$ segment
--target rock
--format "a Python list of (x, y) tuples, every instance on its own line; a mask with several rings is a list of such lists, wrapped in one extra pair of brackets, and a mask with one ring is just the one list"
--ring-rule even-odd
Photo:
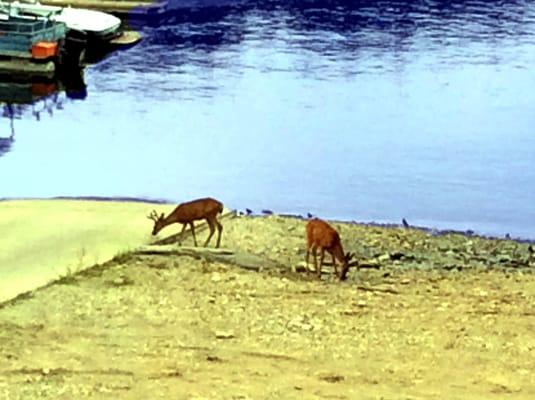
[(215, 337), (218, 339), (231, 339), (235, 337), (234, 333), (231, 331), (216, 331), (215, 333)]
[(401, 280), (400, 283), (400, 284), (405, 285), (409, 284), (410, 282), (411, 284), (411, 280), (409, 278), (405, 278)]
[(381, 263), (386, 263), (384, 262), (390, 261), (390, 254), (388, 253), (386, 253), (379, 256), (377, 260)]
[(313, 325), (306, 323), (302, 324), (301, 325), (301, 329), (305, 331), (311, 331), (313, 329)]
[(512, 257), (510, 255), (506, 254), (500, 254), (497, 259), (499, 263), (505, 263), (510, 262), (512, 261)]
[(119, 286), (124, 285), (125, 283), (125, 282), (124, 278), (120, 277), (113, 279), (113, 284)]
[(321, 380), (331, 383), (336, 383), (344, 380), (345, 378), (344, 376), (335, 374), (321, 374), (317, 377)]
[(118, 277), (112, 280), (110, 283), (113, 286), (122, 286), (131, 285), (134, 283), (130, 278), (122, 276), (123, 277)]
[(396, 261), (400, 260), (405, 257), (405, 254), (401, 252), (397, 251), (399, 252), (394, 252), (390, 254), (390, 259)]
[(292, 267), (293, 272), (307, 272), (308, 269), (305, 261), (302, 261)]
[(215, 283), (220, 282), (222, 280), (221, 276), (218, 272), (214, 272), (211, 277), (211, 281)]
[(358, 300), (356, 304), (359, 307), (365, 307), (367, 306), (367, 302), (363, 300)]

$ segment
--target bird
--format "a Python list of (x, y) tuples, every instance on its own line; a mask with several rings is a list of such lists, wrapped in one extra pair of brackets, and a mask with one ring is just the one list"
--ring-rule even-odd
[(405, 228), (409, 228), (409, 225), (405, 218), (403, 218), (402, 221), (402, 223)]
[(309, 219), (314, 217), (313, 214), (312, 214), (309, 212), (307, 212), (307, 216)]
[(248, 208), (246, 208), (246, 214), (248, 215), (252, 214), (252, 210)]

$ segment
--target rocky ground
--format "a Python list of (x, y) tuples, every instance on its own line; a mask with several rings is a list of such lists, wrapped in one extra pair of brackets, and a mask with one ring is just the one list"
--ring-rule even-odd
[[(240, 217), (224, 221), (223, 248), (252, 253), (277, 262), (283, 267), (249, 271), (225, 264), (184, 257), (125, 254), (104, 265), (95, 267), (5, 305), (0, 310), (0, 397), (7, 399), (104, 399), (111, 398), (142, 399), (170, 398), (180, 399), (535, 399), (535, 261), (528, 245), (504, 240), (490, 240), (457, 234), (439, 235), (412, 229), (376, 227), (336, 223), (347, 251), (356, 251), (362, 268), (350, 270), (349, 279), (341, 284), (331, 274), (332, 267), (326, 267), (321, 281), (303, 271), (305, 222), (296, 218), (268, 217)], [(206, 233), (197, 233), (201, 241)]]

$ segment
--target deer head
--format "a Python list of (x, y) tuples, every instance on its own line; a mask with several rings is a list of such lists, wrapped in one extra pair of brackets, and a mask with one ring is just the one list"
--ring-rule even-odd
[(147, 216), (147, 218), (152, 220), (153, 222), (154, 220), (154, 226), (152, 231), (152, 235), (156, 235), (165, 225), (164, 224), (164, 216), (163, 212), (159, 217), (155, 210), (153, 210), (150, 215)]
[(345, 254), (339, 278), (341, 280), (345, 280), (347, 276), (347, 273), (349, 269), (350, 265), (349, 265), (351, 260), (355, 255), (355, 253), (351, 253), (349, 252)]

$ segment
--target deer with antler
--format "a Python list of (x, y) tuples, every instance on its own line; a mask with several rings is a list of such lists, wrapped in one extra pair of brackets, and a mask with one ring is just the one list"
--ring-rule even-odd
[(194, 227), (194, 221), (205, 219), (208, 225), (210, 231), (209, 235), (204, 244), (206, 248), (217, 227), (218, 233), (216, 248), (220, 246), (221, 235), (223, 227), (217, 218), (223, 211), (223, 204), (212, 198), (203, 198), (179, 204), (166, 218), (163, 213), (159, 216), (154, 209), (147, 218), (154, 220), (154, 226), (151, 234), (156, 235), (162, 229), (170, 224), (177, 223), (183, 224), (183, 228), (180, 234), (183, 234), (188, 224), (190, 225), (195, 247), (197, 244)]
[[(306, 264), (308, 267), (310, 251), (313, 254), (315, 271), (318, 277), (321, 278), (321, 269), (323, 265), (325, 251), (331, 254), (335, 272), (340, 280), (345, 280), (349, 267), (349, 263), (355, 253), (344, 253), (340, 237), (337, 231), (326, 222), (318, 218), (314, 218), (307, 223), (306, 230), (307, 245), (306, 260)], [(317, 264), (317, 247), (320, 251), (320, 260), (319, 267)], [(341, 263), (341, 270), (339, 275), (336, 260)]]

